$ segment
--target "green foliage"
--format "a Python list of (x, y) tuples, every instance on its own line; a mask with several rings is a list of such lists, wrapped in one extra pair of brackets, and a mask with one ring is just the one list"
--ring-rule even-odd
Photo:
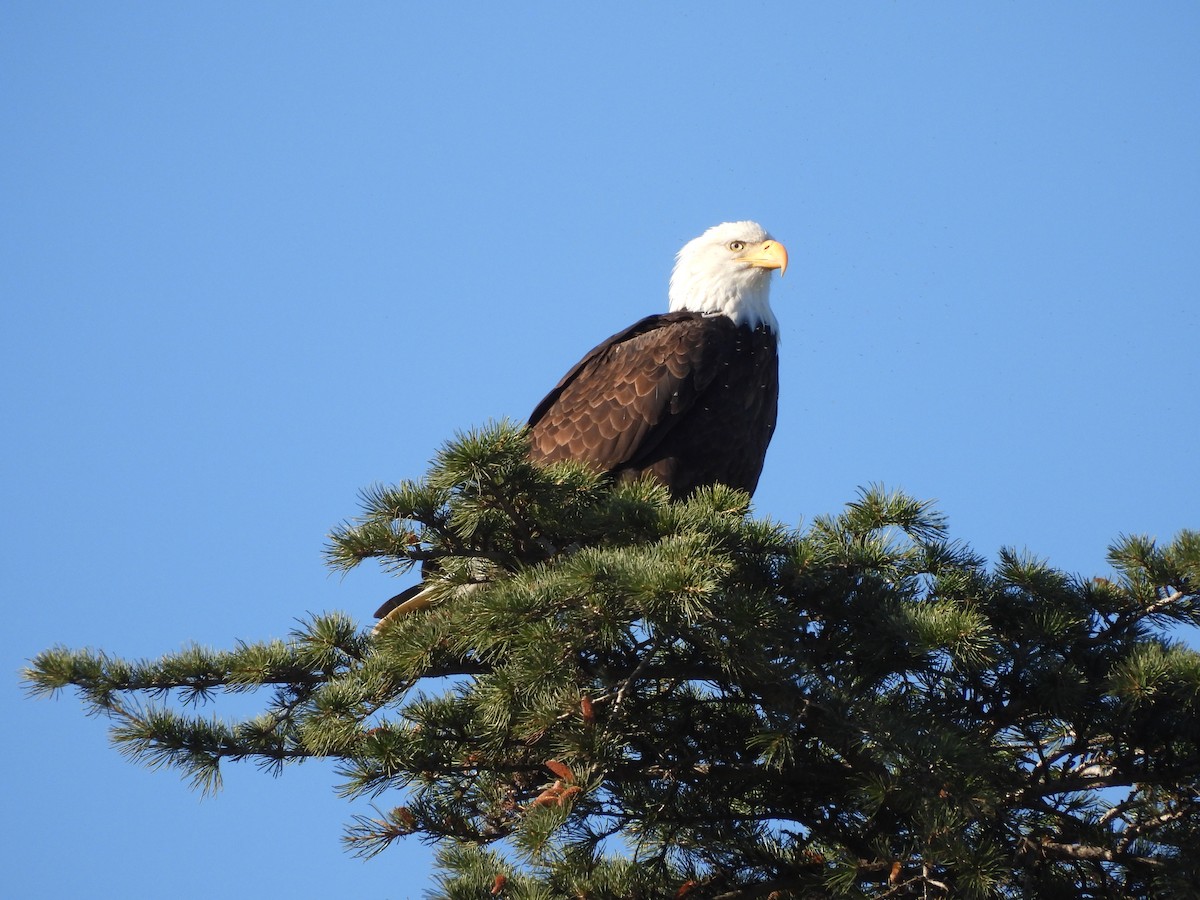
[[(387, 802), (348, 828), (347, 846), (368, 857), (409, 836), (438, 842), (439, 898), (1186, 897), (1200, 890), (1200, 655), (1167, 637), (1166, 626), (1199, 623), (1200, 534), (1186, 532), (1167, 545), (1125, 536), (1110, 550), (1113, 578), (1084, 581), (1005, 549), (994, 567), (947, 537), (945, 523), (927, 504), (876, 488), (800, 533), (751, 517), (745, 495), (715, 487), (676, 504), (651, 482), (609, 484), (579, 465), (531, 466), (521, 430), (503, 423), (447, 444), (424, 480), (366, 491), (361, 516), (334, 531), (327, 554), (332, 567), (345, 570), (369, 558), (398, 573), (421, 565), (429, 604), (365, 635), (343, 616), (316, 617), (283, 642), (244, 645), (220, 654), (194, 647), (151, 663), (59, 648), (40, 654), (25, 675), (34, 694), (77, 686), (89, 710), (114, 717), (113, 741), (138, 762), (179, 768), (204, 790), (218, 787), (221, 762), (250, 758), (274, 772), (291, 760), (337, 758), (344, 795)], [(191, 714), (190, 708), (221, 693), (267, 689), (271, 696), (262, 715), (234, 724)]]

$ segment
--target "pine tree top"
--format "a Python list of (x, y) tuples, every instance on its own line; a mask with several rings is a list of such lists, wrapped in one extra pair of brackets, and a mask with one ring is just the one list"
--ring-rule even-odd
[[(194, 648), (151, 662), (59, 648), (40, 654), (25, 675), (33, 694), (77, 686), (88, 708), (113, 717), (113, 741), (135, 761), (179, 768), (204, 790), (218, 787), (222, 761), (250, 759), (277, 773), (288, 762), (315, 757), (337, 758), (345, 795), (377, 797), (379, 814), (354, 820), (345, 837), (352, 851), (368, 856), (411, 836), (439, 842), (440, 897), (1184, 897), (1200, 889), (1200, 655), (1168, 637), (1174, 623), (1199, 624), (1200, 533), (1186, 531), (1168, 544), (1124, 536), (1110, 549), (1111, 577), (1084, 580), (1007, 549), (993, 565), (949, 538), (944, 520), (925, 503), (875, 487), (801, 531), (752, 517), (746, 495), (716, 487), (677, 503), (648, 481), (614, 485), (569, 462), (542, 469), (527, 463), (523, 431), (504, 423), (449, 442), (423, 480), (365, 491), (361, 516), (331, 534), (327, 559), (338, 570), (371, 558), (400, 573), (420, 565), (430, 603), (369, 635), (343, 614), (314, 617), (283, 642), (243, 644), (226, 653)], [(231, 692), (264, 690), (270, 698), (258, 717), (229, 723), (196, 714), (189, 708)]]

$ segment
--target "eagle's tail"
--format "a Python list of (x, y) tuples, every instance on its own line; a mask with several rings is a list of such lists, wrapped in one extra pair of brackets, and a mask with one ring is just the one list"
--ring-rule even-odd
[(432, 601), (434, 592), (429, 584), (423, 582), (410, 587), (386, 601), (374, 614), (379, 620), (372, 629), (372, 634), (377, 635), (389, 625), (401, 617), (410, 613), (428, 607)]

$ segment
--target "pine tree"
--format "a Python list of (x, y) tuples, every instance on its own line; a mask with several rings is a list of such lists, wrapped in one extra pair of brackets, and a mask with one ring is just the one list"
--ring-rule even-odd
[[(217, 789), (223, 761), (250, 759), (277, 773), (288, 762), (317, 757), (337, 759), (345, 795), (377, 798), (378, 815), (356, 819), (346, 830), (348, 848), (368, 857), (411, 835), (438, 842), (439, 898), (1197, 897), (1200, 893), (1200, 654), (1167, 637), (1175, 623), (1199, 624), (1200, 533), (1186, 531), (1164, 547), (1141, 537), (1123, 537), (1109, 551), (1115, 575), (1085, 581), (1008, 550), (992, 565), (946, 535), (945, 523), (927, 504), (876, 488), (800, 532), (750, 516), (745, 495), (715, 487), (677, 503), (648, 481), (611, 485), (578, 465), (531, 466), (520, 429), (502, 424), (448, 443), (423, 480), (365, 491), (361, 517), (334, 530), (327, 553), (332, 567), (345, 571), (370, 558), (399, 573), (421, 565), (432, 602), (370, 634), (340, 613), (312, 618), (285, 642), (247, 643), (222, 653), (196, 647), (147, 663), (56, 647), (39, 655), (24, 675), (36, 695), (76, 685), (88, 709), (112, 717), (112, 739), (132, 760), (182, 770), (201, 790)], [(189, 709), (221, 693), (265, 690), (264, 713), (246, 721), (222, 722)]]

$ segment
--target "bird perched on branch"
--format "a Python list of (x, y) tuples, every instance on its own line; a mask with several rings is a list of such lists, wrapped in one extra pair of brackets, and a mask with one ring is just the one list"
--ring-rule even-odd
[(770, 271), (787, 269), (787, 250), (755, 222), (734, 222), (715, 226), (680, 249), (669, 285), (670, 312), (647, 317), (607, 339), (584, 356), (534, 410), (530, 418), (532, 460), (538, 462), (578, 459), (623, 479), (649, 474), (665, 484), (676, 499), (701, 486), (720, 483), (754, 493), (776, 421), (778, 397), (777, 323), (769, 304)]
[[(647, 316), (588, 351), (536, 407), (530, 418), (530, 459), (540, 464), (569, 459), (586, 462), (620, 480), (648, 476), (663, 482), (674, 498), (683, 498), (697, 488), (718, 483), (754, 493), (776, 422), (778, 403), (778, 324), (768, 301), (772, 270), (784, 273), (788, 262), (787, 250), (754, 221), (717, 224), (683, 246), (677, 255), (669, 286), (669, 312)], [(389, 619), (428, 604), (419, 584), (385, 603), (375, 615)]]

